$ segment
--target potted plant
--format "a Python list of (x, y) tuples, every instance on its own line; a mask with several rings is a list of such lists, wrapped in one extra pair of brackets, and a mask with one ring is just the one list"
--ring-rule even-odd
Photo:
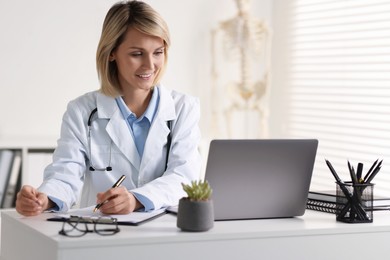
[(211, 199), (212, 190), (208, 182), (200, 180), (198, 181), (192, 181), (191, 184), (182, 184), (184, 190), (187, 194), (187, 197), (184, 197), (179, 200), (179, 204), (177, 220), (177, 227), (184, 231), (206, 231), (212, 228), (214, 224), (214, 212), (213, 203)]

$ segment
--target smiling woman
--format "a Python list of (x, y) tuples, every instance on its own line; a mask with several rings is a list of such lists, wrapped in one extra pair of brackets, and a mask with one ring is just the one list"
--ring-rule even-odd
[[(162, 56), (162, 60), (158, 64), (158, 71), (148, 68), (156, 74), (151, 84), (156, 85), (160, 80), (167, 62), (168, 50), (170, 43), (170, 36), (168, 26), (158, 13), (147, 5), (143, 9), (135, 2), (129, 4), (129, 9), (122, 8), (120, 4), (114, 5), (108, 13), (104, 22), (102, 33), (97, 52), (96, 60), (98, 73), (101, 81), (101, 89), (104, 94), (111, 96), (115, 96), (125, 90), (119, 81), (123, 78), (123, 74), (128, 74), (128, 72), (122, 73), (118, 69), (127, 69), (136, 70), (135, 66), (139, 67), (146, 64), (139, 63), (144, 62), (147, 55), (153, 54), (158, 57)], [(150, 19), (148, 20), (141, 18), (146, 13)], [(144, 59), (136, 59), (137, 56), (142, 56)], [(131, 58), (126, 59), (126, 56), (135, 57)]]
[[(96, 55), (96, 60), (100, 83), (100, 90), (87, 93), (70, 102), (63, 117), (61, 135), (51, 163), (45, 170), (43, 183), (37, 188), (25, 185), (18, 194), (16, 205), (17, 211), (25, 216), (36, 215), (47, 209), (66, 211), (79, 201), (82, 208), (104, 202), (99, 210), (107, 214), (125, 214), (138, 210), (148, 211), (178, 204), (178, 200), (185, 194), (180, 185), (198, 179), (200, 175), (200, 156), (198, 150), (200, 135), (198, 124), (200, 115), (198, 99), (164, 87), (160, 82), (167, 62), (167, 55), (170, 42), (168, 29), (162, 17), (149, 5), (141, 1), (124, 1), (113, 5), (107, 13)], [(110, 187), (124, 173), (127, 177), (119, 187)]]
[[(137, 115), (142, 114), (146, 107), (137, 105), (137, 100), (142, 100), (142, 98), (138, 98), (138, 94), (142, 96), (145, 92), (149, 92), (150, 88), (155, 84), (158, 79), (163, 68), (165, 59), (164, 54), (165, 47), (164, 42), (160, 37), (150, 36), (137, 30), (137, 29), (130, 27), (125, 34), (123, 42), (122, 42), (114, 49), (109, 58), (111, 66), (116, 66), (117, 68), (116, 72), (121, 94), (126, 98), (125, 102), (129, 105), (131, 110)], [(135, 111), (138, 107), (141, 111)], [(102, 86), (102, 91), (104, 94), (104, 89)]]

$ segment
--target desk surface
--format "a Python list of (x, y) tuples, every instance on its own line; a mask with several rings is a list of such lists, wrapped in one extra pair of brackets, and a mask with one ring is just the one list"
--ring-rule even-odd
[[(373, 253), (381, 257), (387, 250), (390, 237), (390, 212), (376, 212), (374, 216), (374, 222), (367, 224), (349, 224), (336, 222), (335, 215), (307, 210), (304, 216), (295, 218), (253, 220), (241, 221), (219, 221), (214, 223), (214, 228), (206, 232), (197, 233), (180, 231), (176, 226), (176, 216), (168, 214), (139, 226), (120, 226), (121, 232), (113, 236), (105, 237), (94, 234), (88, 234), (80, 238), (70, 238), (59, 235), (62, 223), (45, 221), (51, 214), (46, 213), (36, 217), (23, 217), (14, 212), (3, 212), (2, 216), (1, 245), (1, 256), (3, 260), (35, 258), (48, 259), (106, 259), (115, 255), (120, 256), (136, 256), (140, 259), (149, 259), (154, 256), (172, 254), (168, 259), (195, 259), (207, 255), (218, 258), (232, 259), (240, 256), (242, 251), (254, 254), (260, 253), (268, 259), (283, 257), (306, 259), (311, 259), (313, 255), (309, 252), (315, 253), (326, 248), (327, 252), (320, 255), (324, 256), (315, 259), (326, 259), (333, 256), (343, 254), (347, 257), (351, 257), (351, 251), (344, 248), (366, 244), (367, 248), (374, 247), (375, 251), (371, 250), (362, 250), (356, 259), (373, 258)], [(42, 258), (41, 252), (47, 253), (47, 258)], [(24, 250), (20, 250), (19, 243), (23, 243)], [(337, 252), (337, 247), (347, 252)]]

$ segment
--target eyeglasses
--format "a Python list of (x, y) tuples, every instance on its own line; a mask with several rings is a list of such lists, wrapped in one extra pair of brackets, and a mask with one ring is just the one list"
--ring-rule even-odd
[[(59, 234), (69, 237), (79, 237), (83, 236), (88, 233), (92, 233), (94, 232), (100, 235), (104, 236), (108, 236), (113, 235), (120, 232), (116, 218), (101, 217), (97, 218), (88, 218), (75, 216), (71, 216), (66, 222), (63, 222), (62, 228), (59, 232)], [(93, 229), (89, 229), (87, 224), (93, 224)]]

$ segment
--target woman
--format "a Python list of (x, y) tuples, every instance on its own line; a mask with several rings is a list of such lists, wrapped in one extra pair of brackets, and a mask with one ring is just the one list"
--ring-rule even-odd
[[(170, 41), (168, 28), (161, 16), (148, 5), (140, 1), (119, 2), (110, 8), (106, 16), (96, 56), (98, 73), (101, 84), (100, 90), (88, 93), (70, 102), (64, 115), (58, 145), (53, 156), (53, 162), (45, 170), (43, 183), (38, 189), (25, 185), (17, 195), (16, 210), (26, 216), (37, 215), (46, 210), (66, 211), (79, 202), (82, 208), (104, 202), (99, 211), (108, 214), (126, 214), (136, 210), (151, 210), (177, 204), (183, 193), (181, 183), (186, 183), (199, 178), (200, 168), (200, 157), (198, 151), (200, 132), (198, 125), (200, 114), (198, 99), (166, 89), (159, 83), (166, 66)], [(110, 188), (123, 175), (127, 176), (119, 188)]]

